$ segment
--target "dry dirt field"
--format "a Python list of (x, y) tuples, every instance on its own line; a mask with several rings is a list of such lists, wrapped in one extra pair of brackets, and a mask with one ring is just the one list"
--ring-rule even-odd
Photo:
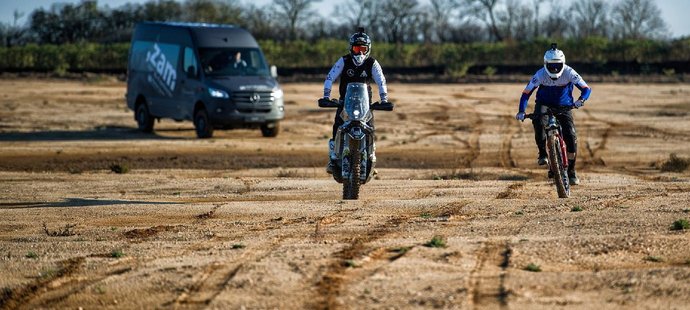
[[(125, 84), (115, 80), (81, 81), (0, 78), (0, 308), (210, 308), (351, 309), (388, 308), (537, 309), (689, 309), (690, 302), (690, 231), (670, 229), (676, 220), (690, 220), (690, 172), (662, 172), (658, 167), (673, 153), (690, 158), (690, 84), (595, 84), (586, 108), (575, 111), (579, 140), (579, 175), (583, 185), (573, 187), (572, 198), (559, 200), (543, 169), (537, 166), (531, 125), (512, 119), (523, 84), (447, 85), (392, 84), (389, 89), (396, 111), (377, 113), (379, 177), (362, 188), (360, 201), (341, 201), (341, 187), (324, 172), (333, 111), (317, 108), (315, 100), (322, 92), (320, 84), (285, 84), (286, 118), (278, 138), (262, 138), (258, 130), (216, 131), (214, 139), (196, 140), (191, 122), (157, 122), (155, 135), (138, 133), (131, 113), (124, 104)], [(117, 175), (109, 167), (116, 164), (130, 171)], [(427, 246), (436, 235), (436, 247)]]

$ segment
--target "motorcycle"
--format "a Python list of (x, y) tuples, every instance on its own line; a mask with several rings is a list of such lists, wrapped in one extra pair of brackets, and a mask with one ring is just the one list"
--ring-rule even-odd
[(371, 110), (392, 111), (395, 104), (388, 102), (370, 104), (368, 86), (364, 83), (348, 83), (344, 100), (328, 99), (322, 98), (317, 101), (320, 108), (342, 108), (341, 117), (344, 122), (337, 130), (334, 140), (334, 150), (336, 155), (335, 166), (332, 174), (336, 182), (343, 184), (343, 199), (354, 200), (358, 199), (360, 186), (370, 181), (372, 177), (376, 161), (374, 154), (375, 149), (374, 128), (367, 124), (373, 117)]

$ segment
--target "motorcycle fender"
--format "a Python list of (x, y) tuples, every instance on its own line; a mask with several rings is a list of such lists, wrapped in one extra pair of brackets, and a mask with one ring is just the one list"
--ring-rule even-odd
[(351, 139), (360, 141), (364, 139), (365, 136), (366, 138), (366, 134), (362, 128), (358, 127), (352, 127), (348, 133)]

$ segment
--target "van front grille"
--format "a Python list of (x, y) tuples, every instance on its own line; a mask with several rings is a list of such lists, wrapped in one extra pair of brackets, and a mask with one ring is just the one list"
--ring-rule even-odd
[(241, 108), (260, 108), (273, 106), (272, 105), (275, 99), (274, 99), (271, 92), (261, 91), (255, 92), (233, 92), (233, 101)]

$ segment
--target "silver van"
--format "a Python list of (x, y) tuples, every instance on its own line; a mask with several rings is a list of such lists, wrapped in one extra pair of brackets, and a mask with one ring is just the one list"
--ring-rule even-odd
[(279, 123), (284, 117), (283, 93), (276, 79), (277, 73), (275, 66), (269, 67), (257, 42), (249, 32), (241, 28), (229, 25), (158, 22), (144, 22), (137, 25), (133, 35), (129, 54), (126, 98), (128, 107), (134, 111), (134, 117), (141, 131), (152, 133), (155, 119), (167, 118), (179, 121), (192, 119), (198, 138), (211, 138), (214, 129), (259, 128), (264, 137), (275, 137), (279, 132)]

